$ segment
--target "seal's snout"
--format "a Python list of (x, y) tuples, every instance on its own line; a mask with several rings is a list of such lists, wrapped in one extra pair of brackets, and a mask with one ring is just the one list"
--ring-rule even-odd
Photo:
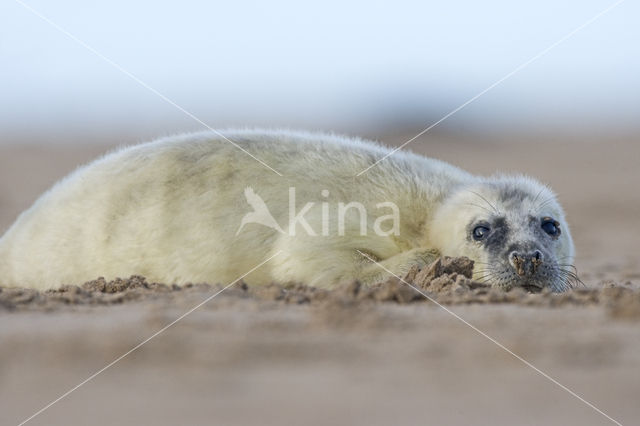
[(511, 252), (509, 256), (509, 261), (519, 276), (531, 276), (535, 274), (538, 268), (543, 262), (544, 256), (540, 250), (536, 250), (525, 254), (515, 251)]

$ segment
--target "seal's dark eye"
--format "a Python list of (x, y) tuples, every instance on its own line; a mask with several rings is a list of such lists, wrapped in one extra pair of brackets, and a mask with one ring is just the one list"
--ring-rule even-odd
[(542, 229), (549, 235), (555, 237), (561, 234), (560, 233), (559, 223), (551, 218), (547, 217), (542, 219), (542, 223), (541, 225)]
[(473, 232), (473, 236), (474, 240), (479, 241), (485, 238), (488, 234), (490, 230), (487, 226), (483, 225), (479, 225), (474, 228)]

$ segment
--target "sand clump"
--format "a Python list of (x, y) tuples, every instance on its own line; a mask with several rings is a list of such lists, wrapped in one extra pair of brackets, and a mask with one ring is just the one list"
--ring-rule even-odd
[[(504, 303), (531, 306), (553, 307), (566, 305), (583, 306), (603, 305), (612, 317), (623, 319), (640, 319), (640, 293), (637, 289), (608, 282), (597, 288), (577, 288), (562, 294), (555, 294), (549, 291), (533, 294), (518, 288), (507, 291), (492, 288), (486, 284), (472, 280), (473, 261), (463, 257), (459, 258), (442, 257), (423, 269), (413, 266), (402, 279), (393, 277), (382, 283), (369, 287), (362, 286), (359, 282), (349, 282), (330, 290), (292, 283), (250, 287), (241, 281), (224, 292), (224, 296), (299, 305), (306, 304), (338, 305), (344, 307), (374, 303), (390, 302), (400, 304), (434, 302), (445, 305), (468, 304), (489, 304)], [(203, 297), (223, 289), (222, 285), (203, 284), (171, 285), (149, 282), (143, 276), (133, 276), (129, 278), (110, 281), (100, 278), (77, 286), (69, 284), (58, 289), (41, 292), (36, 290), (20, 288), (0, 288), (0, 310), (49, 310), (71, 305), (113, 305), (139, 301), (163, 299), (170, 300), (178, 295), (195, 293)]]

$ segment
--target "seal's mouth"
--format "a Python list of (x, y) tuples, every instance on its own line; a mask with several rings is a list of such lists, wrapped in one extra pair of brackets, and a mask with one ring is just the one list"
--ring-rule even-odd
[(539, 293), (542, 291), (543, 287), (540, 286), (535, 284), (527, 283), (526, 284), (522, 284), (521, 287), (525, 290), (531, 293)]

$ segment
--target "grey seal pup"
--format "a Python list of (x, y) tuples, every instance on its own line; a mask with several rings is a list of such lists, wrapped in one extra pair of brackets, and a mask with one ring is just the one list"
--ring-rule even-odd
[[(439, 256), (467, 256), (475, 262), (474, 278), (500, 288), (522, 287), (531, 290), (550, 289), (560, 293), (571, 286), (574, 247), (564, 212), (552, 191), (532, 178), (521, 176), (475, 176), (449, 164), (409, 152), (398, 152), (358, 175), (390, 152), (389, 148), (370, 141), (329, 134), (286, 131), (240, 130), (223, 132), (234, 144), (211, 132), (166, 137), (156, 141), (117, 150), (73, 172), (50, 189), (16, 220), (0, 241), (0, 285), (50, 289), (66, 284), (79, 284), (103, 276), (108, 279), (142, 274), (151, 281), (179, 284), (191, 282), (229, 283), (241, 277), (250, 285), (293, 282), (328, 288), (353, 279), (370, 285), (394, 275), (402, 276), (414, 265), (425, 266)], [(378, 264), (366, 260), (360, 251), (377, 260)]]

